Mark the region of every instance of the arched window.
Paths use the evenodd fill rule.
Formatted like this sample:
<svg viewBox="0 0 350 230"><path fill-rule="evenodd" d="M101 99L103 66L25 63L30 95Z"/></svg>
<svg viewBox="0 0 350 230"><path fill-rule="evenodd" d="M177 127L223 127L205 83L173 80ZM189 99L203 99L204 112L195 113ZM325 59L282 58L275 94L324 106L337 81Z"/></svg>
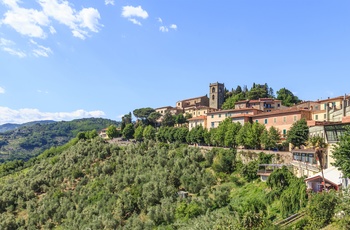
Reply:
<svg viewBox="0 0 350 230"><path fill-rule="evenodd" d="M215 95L212 95L212 100L215 100Z"/></svg>
<svg viewBox="0 0 350 230"><path fill-rule="evenodd" d="M212 93L215 93L215 87L212 88Z"/></svg>

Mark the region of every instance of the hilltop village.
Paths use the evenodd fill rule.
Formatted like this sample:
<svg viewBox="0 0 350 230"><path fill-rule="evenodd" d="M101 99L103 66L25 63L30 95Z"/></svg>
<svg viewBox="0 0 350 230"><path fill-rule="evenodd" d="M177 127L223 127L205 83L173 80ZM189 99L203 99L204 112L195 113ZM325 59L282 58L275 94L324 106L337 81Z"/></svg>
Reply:
<svg viewBox="0 0 350 230"><path fill-rule="evenodd" d="M305 119L309 128L309 132L310 136L318 136L323 137L328 146L325 152L324 166L326 179L334 188L338 188L342 183L347 185L347 180L341 180L341 172L331 166L334 161L332 157L332 149L335 143L339 140L339 136L344 129L344 126L350 124L350 95L341 96L314 101L305 101L288 107L282 105L282 101L271 98L260 98L256 100L244 100L236 102L233 109L226 110L221 108L225 98L225 87L223 83L209 83L209 96L206 95L177 101L175 107L167 106L154 109L162 115L169 113L175 115L180 113L185 114L191 118L187 119L189 131L198 126L202 126L208 130L218 127L220 123L227 118L231 118L232 122L238 122L243 125L247 122L251 123L256 122L265 125L267 130L272 126L281 131L281 139L285 140L288 131L295 122L301 119ZM322 180L320 174L319 166L316 160L315 154L315 150L305 149L291 149L290 147L289 152L292 156L292 164L295 174L300 177L305 176L309 179L308 187L316 190L319 188Z"/></svg>

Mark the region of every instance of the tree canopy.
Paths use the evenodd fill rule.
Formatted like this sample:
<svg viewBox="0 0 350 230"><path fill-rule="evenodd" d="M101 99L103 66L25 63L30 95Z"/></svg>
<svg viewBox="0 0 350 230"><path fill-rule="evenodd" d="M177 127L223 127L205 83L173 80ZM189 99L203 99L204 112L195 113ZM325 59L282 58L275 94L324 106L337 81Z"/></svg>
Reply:
<svg viewBox="0 0 350 230"><path fill-rule="evenodd" d="M296 147L300 148L303 144L305 146L307 143L309 136L309 129L307 125L307 123L305 119L301 119L292 124L292 125L290 129L287 133L287 142L291 143L293 146L293 148Z"/></svg>

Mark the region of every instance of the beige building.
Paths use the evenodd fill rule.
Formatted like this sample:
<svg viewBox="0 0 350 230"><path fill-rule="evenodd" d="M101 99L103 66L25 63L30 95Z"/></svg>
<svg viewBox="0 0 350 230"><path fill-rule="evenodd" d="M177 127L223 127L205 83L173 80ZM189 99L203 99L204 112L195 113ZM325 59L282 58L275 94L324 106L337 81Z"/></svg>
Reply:
<svg viewBox="0 0 350 230"><path fill-rule="evenodd" d="M199 97L191 98L183 100L176 102L176 108L181 109L188 108L186 107L201 106L209 106L209 98L206 96L201 96Z"/></svg>
<svg viewBox="0 0 350 230"><path fill-rule="evenodd" d="M255 122L265 125L266 129L268 129L272 126L273 126L281 131L282 137L282 138L286 137L287 132L293 124L295 122L303 118L307 120L311 120L311 111L302 109L292 108L288 108L290 109L279 110L271 112L260 113L256 115L252 116L252 121Z"/></svg>
<svg viewBox="0 0 350 230"><path fill-rule="evenodd" d="M207 127L207 116L203 115L202 116L198 116L193 118L188 119L188 126L190 132L193 128L194 128L201 125L205 130Z"/></svg>
<svg viewBox="0 0 350 230"><path fill-rule="evenodd" d="M235 122L239 122L243 124L250 121L250 117L253 115L258 114L260 111L257 109L252 108L248 109L239 109L223 110L207 113L207 128L209 129L218 127L219 123L229 117Z"/></svg>
<svg viewBox="0 0 350 230"><path fill-rule="evenodd" d="M189 114L193 117L196 117L206 115L208 113L216 111L216 109L208 107L209 106L190 106L192 107L188 107L184 108L184 114Z"/></svg>
<svg viewBox="0 0 350 230"><path fill-rule="evenodd" d="M235 103L235 109L255 108L256 109L266 112L270 112L274 110L278 110L283 109L288 107L283 106L281 100L277 100L270 98L261 98L257 100L247 100L239 101Z"/></svg>
<svg viewBox="0 0 350 230"><path fill-rule="evenodd" d="M165 107L156 108L155 111L162 115L163 115L167 112L169 112L173 115L175 115L181 113L182 113L183 110L175 107L167 106L163 106Z"/></svg>

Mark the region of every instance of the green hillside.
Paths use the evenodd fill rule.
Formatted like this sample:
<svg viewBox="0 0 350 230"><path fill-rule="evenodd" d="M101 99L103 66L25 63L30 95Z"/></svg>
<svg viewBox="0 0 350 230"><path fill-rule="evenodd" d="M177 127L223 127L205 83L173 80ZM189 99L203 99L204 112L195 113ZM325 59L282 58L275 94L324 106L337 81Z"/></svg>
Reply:
<svg viewBox="0 0 350 230"><path fill-rule="evenodd" d="M40 123L24 125L13 130L2 133L0 133L0 162L8 160L18 159L27 160L54 146L59 146L64 144L77 135L77 133L84 131L94 130L98 131L111 125L118 125L118 122L112 120L99 118L86 118L84 119L79 119L71 121L65 121L40 124Z"/></svg>
<svg viewBox="0 0 350 230"><path fill-rule="evenodd" d="M297 179L286 169L279 171L270 183L260 182L256 175L257 164L268 157L261 155L260 161L254 161L246 165L236 160L236 150L232 149L215 148L207 150L174 144L167 144L150 141L128 145L123 147L107 143L100 138L81 140L75 138L64 146L50 149L24 165L15 166L13 173L0 177L0 229L282 229L274 223L303 209L307 201L304 179ZM4 164L0 170L4 173L7 166Z"/></svg>

